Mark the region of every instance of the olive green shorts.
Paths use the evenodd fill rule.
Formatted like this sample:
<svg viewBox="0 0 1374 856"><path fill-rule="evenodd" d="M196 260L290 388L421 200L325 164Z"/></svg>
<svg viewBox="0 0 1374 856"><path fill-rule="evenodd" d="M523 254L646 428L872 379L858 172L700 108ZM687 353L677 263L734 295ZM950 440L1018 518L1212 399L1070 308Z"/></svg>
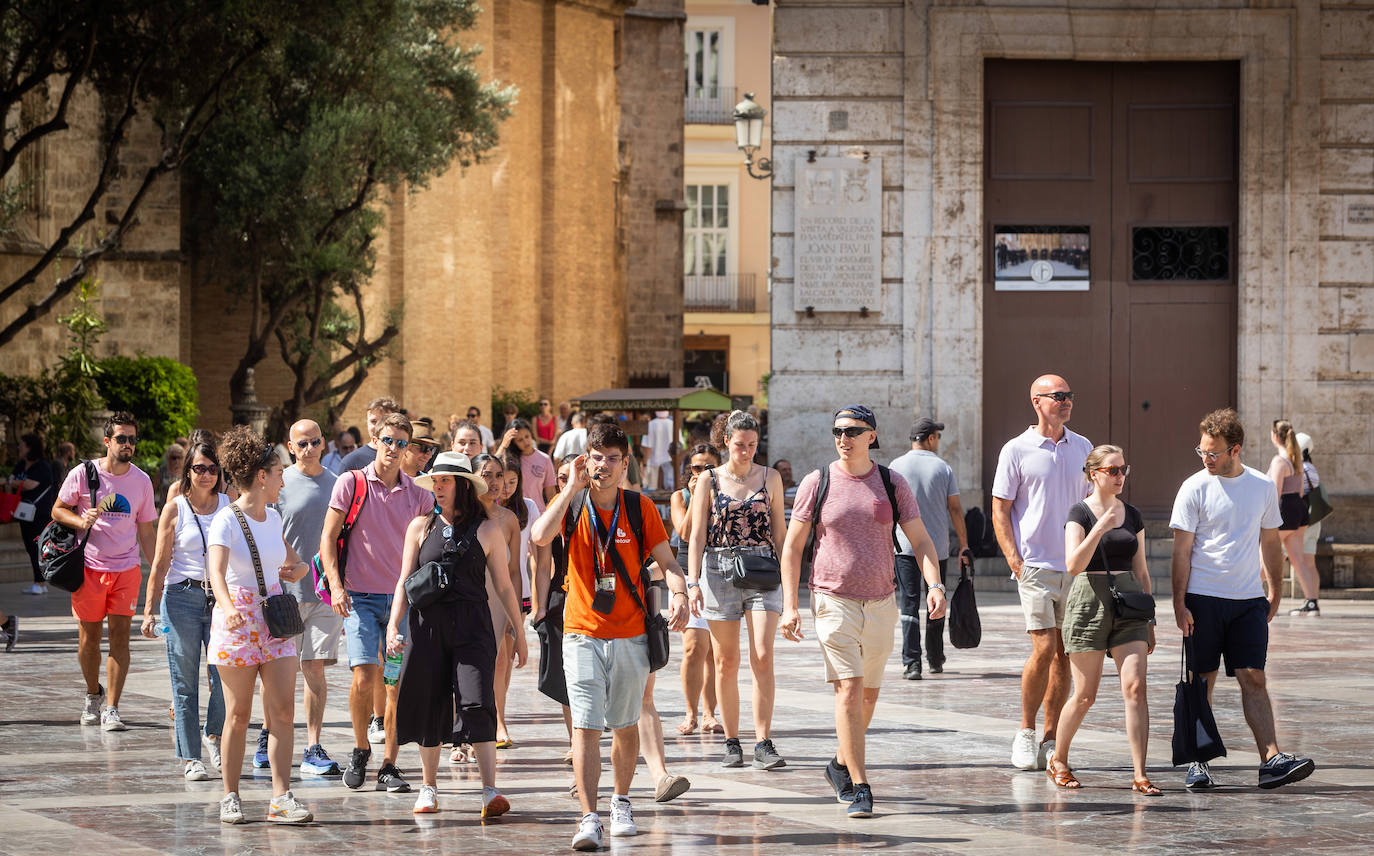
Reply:
<svg viewBox="0 0 1374 856"><path fill-rule="evenodd" d="M1129 642L1147 642L1149 629L1147 621L1140 619L1115 619L1107 574L1082 573L1074 578L1066 599L1064 620L1062 631L1065 651L1070 654L1109 650ZM1130 573L1116 573L1113 578L1121 592L1143 591L1139 581Z"/></svg>

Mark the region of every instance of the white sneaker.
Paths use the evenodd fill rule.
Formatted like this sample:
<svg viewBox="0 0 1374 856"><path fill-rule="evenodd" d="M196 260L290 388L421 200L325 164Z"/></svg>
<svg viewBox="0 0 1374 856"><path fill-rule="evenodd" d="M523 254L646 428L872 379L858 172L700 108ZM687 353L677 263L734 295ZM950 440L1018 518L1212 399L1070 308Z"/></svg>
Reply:
<svg viewBox="0 0 1374 856"><path fill-rule="evenodd" d="M238 792L232 792L225 795L220 802L220 822L230 824L237 824L245 822Z"/></svg>
<svg viewBox="0 0 1374 856"><path fill-rule="evenodd" d="M374 745L385 745L385 735L384 722L383 717L370 717L367 734L369 742Z"/></svg>
<svg viewBox="0 0 1374 856"><path fill-rule="evenodd" d="M580 822L578 830L572 841L572 849L579 851L594 851L599 850L602 844L603 828L597 813L593 812L583 816Z"/></svg>
<svg viewBox="0 0 1374 856"><path fill-rule="evenodd" d="M22 590L22 593L28 595L37 595L39 596L47 594L47 586L44 584L35 582L26 588Z"/></svg>
<svg viewBox="0 0 1374 856"><path fill-rule="evenodd" d="M217 735L203 735L203 742L209 752L210 760L210 764L218 769L222 769L222 762L220 742L220 737Z"/></svg>
<svg viewBox="0 0 1374 856"><path fill-rule="evenodd" d="M1046 770L1054 754L1056 744L1054 740L1047 740L1040 743L1037 754L1037 770Z"/></svg>
<svg viewBox="0 0 1374 856"><path fill-rule="evenodd" d="M285 794L274 798L270 803L267 817L268 821L283 823L307 823L313 820L313 814L302 804L295 799L292 793L289 789Z"/></svg>
<svg viewBox="0 0 1374 856"><path fill-rule="evenodd" d="M123 722L116 708L112 706L106 708L101 716L101 728L105 731L126 731L127 727Z"/></svg>
<svg viewBox="0 0 1374 856"><path fill-rule="evenodd" d="M105 693L101 686L95 694L85 694L83 709L79 720L82 725L95 725L100 723Z"/></svg>
<svg viewBox="0 0 1374 856"><path fill-rule="evenodd" d="M184 774L185 779L189 781L205 781L209 779L209 776L205 766L200 760L190 760L186 762Z"/></svg>
<svg viewBox="0 0 1374 856"><path fill-rule="evenodd" d="M438 811L437 802L437 788L429 785L422 785L413 809L413 813L420 814L434 813Z"/></svg>
<svg viewBox="0 0 1374 856"><path fill-rule="evenodd" d="M1035 731L1031 729L1022 729L1017 732L1012 744L1011 762L1014 767L1021 770L1039 770L1038 750Z"/></svg>
<svg viewBox="0 0 1374 856"><path fill-rule="evenodd" d="M510 804L506 797L499 792L495 787L483 788L483 804L481 814L483 820L501 816L510 810Z"/></svg>
<svg viewBox="0 0 1374 856"><path fill-rule="evenodd" d="M610 834L614 837L627 837L637 835L638 831L634 819L630 800L613 797L611 803L611 827Z"/></svg>

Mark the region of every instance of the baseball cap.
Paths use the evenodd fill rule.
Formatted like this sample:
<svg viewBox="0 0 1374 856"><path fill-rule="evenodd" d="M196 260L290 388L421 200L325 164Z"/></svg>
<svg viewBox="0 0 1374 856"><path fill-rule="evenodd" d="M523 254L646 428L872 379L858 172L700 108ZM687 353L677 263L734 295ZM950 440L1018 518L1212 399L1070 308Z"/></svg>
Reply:
<svg viewBox="0 0 1374 856"><path fill-rule="evenodd" d="M944 430L945 425L929 417L921 417L913 426L910 436L912 442L924 440L932 434Z"/></svg>
<svg viewBox="0 0 1374 856"><path fill-rule="evenodd" d="M843 407L834 412L833 419L850 418L864 422L876 431L877 426L876 417L872 410L864 405L856 404ZM876 435L869 448L874 449L880 448Z"/></svg>

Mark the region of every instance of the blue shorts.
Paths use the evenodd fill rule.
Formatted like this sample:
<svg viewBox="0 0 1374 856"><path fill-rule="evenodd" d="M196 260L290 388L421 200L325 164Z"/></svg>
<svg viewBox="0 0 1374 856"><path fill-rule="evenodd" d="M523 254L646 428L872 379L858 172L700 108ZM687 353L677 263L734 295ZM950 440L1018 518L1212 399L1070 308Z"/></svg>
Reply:
<svg viewBox="0 0 1374 856"><path fill-rule="evenodd" d="M352 609L343 621L349 668L361 665L381 665L380 649L385 640L386 630L390 620L394 594L365 593L348 591ZM404 616L400 625L403 629L408 626Z"/></svg>
<svg viewBox="0 0 1374 856"><path fill-rule="evenodd" d="M1185 595L1185 605L1192 615L1194 624L1193 637L1192 668L1196 673L1206 674L1216 671L1224 657L1227 676L1234 677L1236 668L1264 670L1267 656L1269 601L1263 597L1239 600L1190 593Z"/></svg>

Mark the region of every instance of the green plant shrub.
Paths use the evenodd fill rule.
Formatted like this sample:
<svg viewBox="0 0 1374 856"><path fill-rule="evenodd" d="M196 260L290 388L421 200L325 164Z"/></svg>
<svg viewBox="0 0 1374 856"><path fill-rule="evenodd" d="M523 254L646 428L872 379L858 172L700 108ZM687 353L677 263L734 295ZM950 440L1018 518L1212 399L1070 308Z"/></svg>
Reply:
<svg viewBox="0 0 1374 856"><path fill-rule="evenodd" d="M532 421L538 414L539 410L538 404L539 398L534 391L527 388L508 390L500 386L494 386L492 390L491 409L489 419L493 431L499 431L504 423L504 408L511 403L518 408L519 417Z"/></svg>
<svg viewBox="0 0 1374 856"><path fill-rule="evenodd" d="M128 410L138 419L140 440L135 460L139 467L154 473L167 446L179 436L188 436L195 427L198 416L198 384L191 368L173 359L162 357L137 357L117 356L100 361L99 388L108 408L113 411Z"/></svg>

